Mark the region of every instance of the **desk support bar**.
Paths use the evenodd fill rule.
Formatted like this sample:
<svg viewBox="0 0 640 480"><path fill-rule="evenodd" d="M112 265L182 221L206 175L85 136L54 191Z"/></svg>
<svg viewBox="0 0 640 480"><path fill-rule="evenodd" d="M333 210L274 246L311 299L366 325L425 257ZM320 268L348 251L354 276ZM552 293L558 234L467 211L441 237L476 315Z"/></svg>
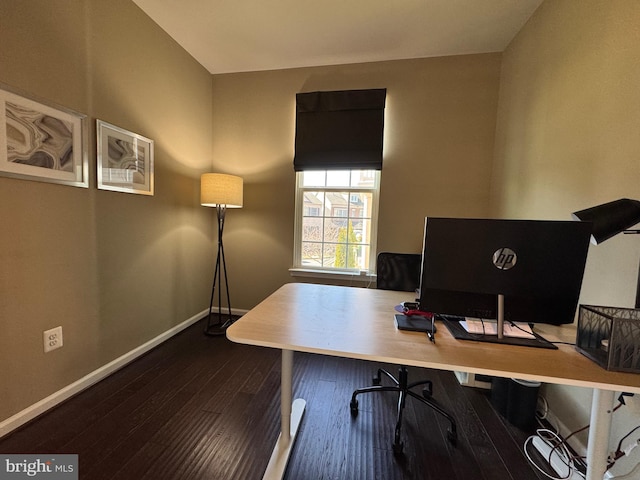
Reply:
<svg viewBox="0 0 640 480"><path fill-rule="evenodd" d="M293 358L294 352L290 350L286 350L282 349L281 372L281 435L285 443L289 443L290 439L291 423L292 399L293 364Z"/></svg>
<svg viewBox="0 0 640 480"><path fill-rule="evenodd" d="M587 454L587 469L586 480L602 480L607 468L607 459L614 399L614 392L610 390L604 390L593 388L593 394Z"/></svg>
<svg viewBox="0 0 640 480"><path fill-rule="evenodd" d="M306 404L305 400L301 399L297 399L292 402L293 356L294 351L282 349L282 356L281 387L281 431L264 475L262 480L271 480L282 479L286 470L287 465L303 415Z"/></svg>

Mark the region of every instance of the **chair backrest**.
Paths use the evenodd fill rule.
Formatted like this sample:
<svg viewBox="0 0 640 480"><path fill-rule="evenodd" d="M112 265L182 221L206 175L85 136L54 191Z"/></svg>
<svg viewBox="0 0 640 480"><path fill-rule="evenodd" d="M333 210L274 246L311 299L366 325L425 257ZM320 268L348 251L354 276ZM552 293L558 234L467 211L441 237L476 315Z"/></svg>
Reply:
<svg viewBox="0 0 640 480"><path fill-rule="evenodd" d="M422 258L421 254L393 253L391 252L381 252L377 258L377 280L376 285L378 289L390 290L407 291L415 292L419 288L420 282L421 268Z"/></svg>

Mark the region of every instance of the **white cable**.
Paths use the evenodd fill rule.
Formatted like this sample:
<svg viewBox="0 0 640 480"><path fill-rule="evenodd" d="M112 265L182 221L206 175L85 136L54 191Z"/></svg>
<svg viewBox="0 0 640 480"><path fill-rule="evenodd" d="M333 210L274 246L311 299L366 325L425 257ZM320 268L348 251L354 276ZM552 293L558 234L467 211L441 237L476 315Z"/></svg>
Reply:
<svg viewBox="0 0 640 480"><path fill-rule="evenodd" d="M544 396L543 395L539 395L537 400L538 400L539 405L541 402L541 407L542 412L540 412L540 409L536 408L536 413L537 417L541 420L546 420L549 412L549 407L548 402Z"/></svg>
<svg viewBox="0 0 640 480"><path fill-rule="evenodd" d="M551 457L554 451L558 456L559 460L569 468L568 477L569 479L575 473L582 477L586 476L579 471L575 469L573 456L569 449L565 440L556 432L546 429L540 429L536 431L543 442L552 447L552 449L547 460L551 464ZM544 438L544 435L550 435L551 439L557 443L555 444L551 441Z"/></svg>
<svg viewBox="0 0 640 480"><path fill-rule="evenodd" d="M535 416L536 420L541 428L545 429L548 425L552 428L554 432L559 433L560 429L558 424L553 421L553 417L549 416L551 411L547 399L542 395L538 395ZM542 408L542 412L540 411Z"/></svg>
<svg viewBox="0 0 640 480"><path fill-rule="evenodd" d="M530 464L534 467L542 474L548 478L554 480L565 480L564 477L555 477L550 475L539 466L529 454L527 450L528 445L532 443L534 438L537 438L537 435L532 435L525 440L524 447L524 453L526 457ZM533 448L535 447L530 447Z"/></svg>
<svg viewBox="0 0 640 480"><path fill-rule="evenodd" d="M553 431L546 429L537 429L535 435L528 437L524 445L524 453L530 463L541 473L551 480L566 480L572 478L574 473L584 477L584 475L573 467L572 456L565 444L563 439ZM567 475L563 477L553 476L545 472L533 459L529 454L527 448L531 444L535 438L538 438L551 448L547 462L551 467L551 456L555 453L560 461L569 469ZM544 437L549 436L556 444Z"/></svg>

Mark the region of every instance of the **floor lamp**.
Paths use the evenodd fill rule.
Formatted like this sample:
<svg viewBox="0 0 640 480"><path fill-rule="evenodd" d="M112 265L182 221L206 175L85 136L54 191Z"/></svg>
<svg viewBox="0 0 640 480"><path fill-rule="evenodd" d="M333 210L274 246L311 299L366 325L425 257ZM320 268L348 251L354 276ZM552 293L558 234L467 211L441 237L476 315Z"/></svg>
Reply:
<svg viewBox="0 0 640 480"><path fill-rule="evenodd" d="M625 198L617 200L583 210L572 214L573 218L577 220L592 222L593 226L592 229L591 242L596 245L620 233L632 233L639 234L640 230L629 230L630 227L640 223L640 201ZM640 308L640 266L639 264L638 280L635 305L635 308Z"/></svg>
<svg viewBox="0 0 640 480"><path fill-rule="evenodd" d="M210 303L205 334L212 336L224 335L226 328L233 323L231 308L223 243L223 231L226 208L241 208L243 204L243 178L234 175L211 173L201 175L201 206L216 207L218 228L218 246L216 262L212 286ZM218 280L218 322L212 323L212 312L216 286ZM222 308L222 283L225 287L228 310L228 318L223 323Z"/></svg>

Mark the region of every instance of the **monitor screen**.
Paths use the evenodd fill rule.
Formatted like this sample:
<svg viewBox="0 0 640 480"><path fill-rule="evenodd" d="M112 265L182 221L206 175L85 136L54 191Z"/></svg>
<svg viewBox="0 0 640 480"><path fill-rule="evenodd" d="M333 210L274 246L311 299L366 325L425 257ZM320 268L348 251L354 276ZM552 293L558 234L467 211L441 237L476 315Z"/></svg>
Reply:
<svg viewBox="0 0 640 480"><path fill-rule="evenodd" d="M544 323L558 325L573 322L580 292L592 225L587 222L559 221L439 218L428 217L425 222L425 230L420 292L420 310L456 316L497 319L498 295L503 295L504 322Z"/></svg>

